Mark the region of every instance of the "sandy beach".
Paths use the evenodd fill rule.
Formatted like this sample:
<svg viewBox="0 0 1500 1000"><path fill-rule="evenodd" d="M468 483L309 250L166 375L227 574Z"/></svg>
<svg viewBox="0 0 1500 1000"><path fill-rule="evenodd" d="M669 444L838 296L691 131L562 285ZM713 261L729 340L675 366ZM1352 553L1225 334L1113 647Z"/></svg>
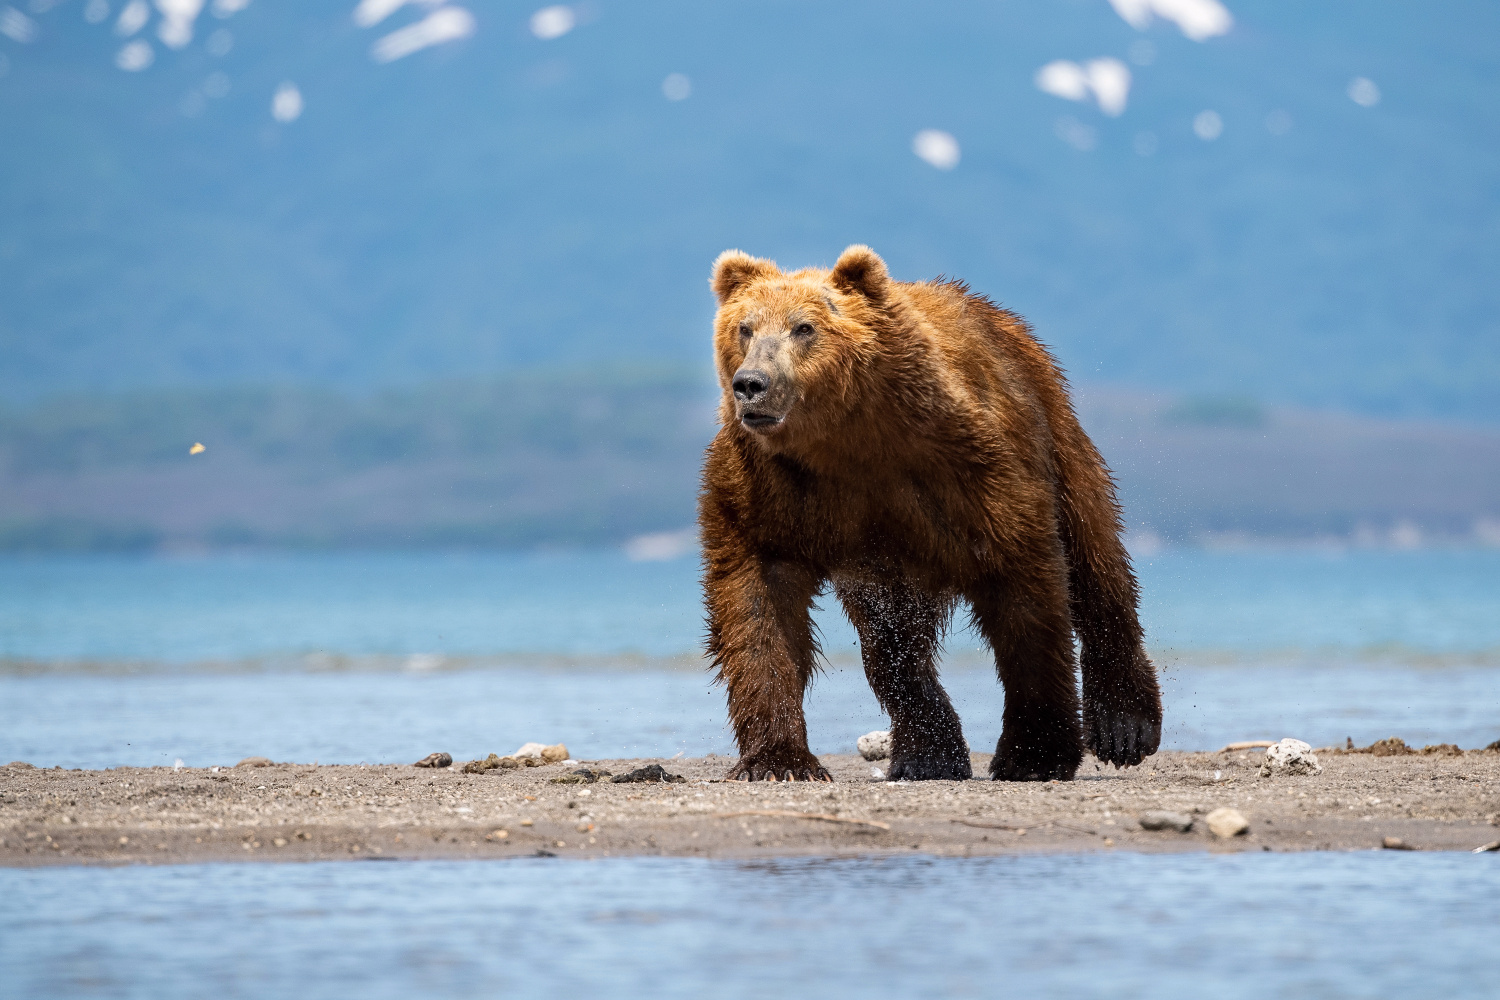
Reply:
<svg viewBox="0 0 1500 1000"><path fill-rule="evenodd" d="M1138 768L1119 771L1088 761L1070 783L886 782L873 776L879 766L852 755L824 756L835 783L726 783L719 780L732 762L727 758L585 761L474 774L401 765L331 766L286 763L200 768L39 769L19 762L0 767L0 863L6 866L363 859L658 855L744 858L925 852L936 855L983 855L1041 851L1276 851L1377 849L1395 837L1406 850L1472 850L1500 839L1500 752L1378 757L1359 753L1323 753L1321 775L1259 777L1261 754L1253 752L1160 753ZM622 774L652 762L685 779L675 783L558 783L582 767ZM1210 833L1205 817L1220 806L1235 809L1250 822L1246 833L1226 838ZM1143 829L1139 817L1154 810L1192 819L1189 831ZM983 774L989 758L975 754L974 773Z"/></svg>

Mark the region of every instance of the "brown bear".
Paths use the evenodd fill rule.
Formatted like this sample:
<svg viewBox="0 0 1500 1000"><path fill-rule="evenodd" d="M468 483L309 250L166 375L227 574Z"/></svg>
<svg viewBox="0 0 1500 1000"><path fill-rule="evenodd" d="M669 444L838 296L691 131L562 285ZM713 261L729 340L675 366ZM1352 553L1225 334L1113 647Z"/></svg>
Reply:
<svg viewBox="0 0 1500 1000"><path fill-rule="evenodd" d="M829 583L858 633L866 677L892 725L888 779L965 779L973 772L960 721L938 679L934 656L953 610L963 601L993 652L1004 691L1003 725L989 773L1000 780L1071 780L1086 749L1115 766L1135 765L1158 748L1162 715L1159 688L1137 618L1137 586L1121 536L1121 518L1110 473L1072 410L1064 376L1023 320L955 281L897 282L870 248L851 245L831 268L782 272L775 263L729 250L714 265L716 365L722 388L721 429L707 451L700 504L709 652L726 692L741 757L727 776L747 780L830 779L808 745L802 700L819 652L809 616L813 601ZM1081 718L1073 642L1081 644Z"/></svg>

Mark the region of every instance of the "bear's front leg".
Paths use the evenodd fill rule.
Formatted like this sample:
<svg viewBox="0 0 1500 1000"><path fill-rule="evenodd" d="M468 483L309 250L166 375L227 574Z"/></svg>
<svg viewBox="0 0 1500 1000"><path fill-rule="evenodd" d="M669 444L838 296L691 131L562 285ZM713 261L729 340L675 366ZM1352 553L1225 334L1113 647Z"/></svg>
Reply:
<svg viewBox="0 0 1500 1000"><path fill-rule="evenodd" d="M711 560L704 580L709 616L709 651L718 666L718 679L727 686L729 713L742 757L726 776L730 780L833 780L809 749L802 701L816 655L809 610L821 581L812 571L792 563L748 558L724 567Z"/></svg>

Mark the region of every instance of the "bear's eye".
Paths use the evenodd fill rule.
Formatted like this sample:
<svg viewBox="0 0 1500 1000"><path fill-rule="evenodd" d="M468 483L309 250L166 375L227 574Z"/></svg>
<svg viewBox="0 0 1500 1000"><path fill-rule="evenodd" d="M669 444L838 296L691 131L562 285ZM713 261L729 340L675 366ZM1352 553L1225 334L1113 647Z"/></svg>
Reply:
<svg viewBox="0 0 1500 1000"><path fill-rule="evenodd" d="M813 331L813 327L807 323L801 323L793 328L792 335L798 337L807 337L812 335Z"/></svg>
<svg viewBox="0 0 1500 1000"><path fill-rule="evenodd" d="M749 324L741 323L738 330L740 338L749 338L753 334Z"/></svg>

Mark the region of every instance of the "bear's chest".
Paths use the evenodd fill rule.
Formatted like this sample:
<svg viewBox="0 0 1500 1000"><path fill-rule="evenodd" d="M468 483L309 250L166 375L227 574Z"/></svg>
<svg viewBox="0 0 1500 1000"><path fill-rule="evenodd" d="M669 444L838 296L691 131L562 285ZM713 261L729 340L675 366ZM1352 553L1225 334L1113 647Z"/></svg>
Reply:
<svg viewBox="0 0 1500 1000"><path fill-rule="evenodd" d="M815 477L787 496L793 507L780 525L793 525L802 549L832 569L877 564L953 565L970 561L981 545L975 528L982 520L971 497L939 477L873 473L857 477Z"/></svg>

